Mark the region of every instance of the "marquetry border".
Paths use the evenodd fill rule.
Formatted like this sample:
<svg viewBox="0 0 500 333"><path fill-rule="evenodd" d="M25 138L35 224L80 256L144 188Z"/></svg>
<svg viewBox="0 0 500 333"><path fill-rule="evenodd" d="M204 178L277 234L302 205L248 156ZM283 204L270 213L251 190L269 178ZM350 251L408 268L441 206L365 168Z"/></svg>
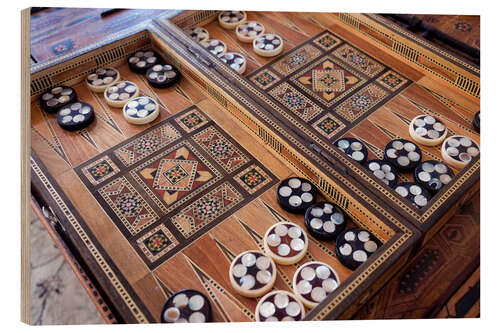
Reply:
<svg viewBox="0 0 500 333"><path fill-rule="evenodd" d="M126 306L138 323L148 323L149 321L129 293L116 273L111 267L105 257L100 251L92 239L87 233L86 229L81 225L79 219L77 219L60 194L49 178L42 170L38 162L31 156L30 161L31 169L52 199L56 204L59 210L64 216L73 230L85 246L95 262L102 270L102 274L111 284L121 300Z"/></svg>
<svg viewBox="0 0 500 333"><path fill-rule="evenodd" d="M379 45L391 50L421 68L467 93L473 97L480 98L479 69L461 60L425 41L421 39L417 40L415 36L392 24L378 15L371 14L360 14L338 13L333 16L340 22L370 38ZM411 42L422 45L426 49L440 57L447 62L437 60L429 56L417 48L410 44ZM375 25L380 23L380 25L395 32L397 36L410 41L410 43L404 43L393 37L394 36L384 32ZM451 64L462 68L473 76L477 76L477 80L473 80L457 70L452 68ZM446 76L443 72L455 76L454 80ZM367 18L370 22L360 18Z"/></svg>

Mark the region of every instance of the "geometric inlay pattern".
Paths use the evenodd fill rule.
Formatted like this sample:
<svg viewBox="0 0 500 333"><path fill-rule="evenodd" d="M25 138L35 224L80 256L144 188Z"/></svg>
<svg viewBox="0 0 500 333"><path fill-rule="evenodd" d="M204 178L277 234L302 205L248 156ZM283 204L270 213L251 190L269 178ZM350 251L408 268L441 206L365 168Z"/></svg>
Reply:
<svg viewBox="0 0 500 333"><path fill-rule="evenodd" d="M193 139L197 143L229 173L230 173L237 169L244 164L245 164L251 160L239 150L227 139L218 131L213 126L209 126L204 130L194 136Z"/></svg>
<svg viewBox="0 0 500 333"><path fill-rule="evenodd" d="M165 225L161 224L148 232L142 236L136 241L139 248L145 255L150 262L154 262L176 246L178 242Z"/></svg>
<svg viewBox="0 0 500 333"><path fill-rule="evenodd" d="M341 42L339 38L337 38L330 33L329 32L325 32L325 33L321 35L313 40L314 45L318 46L324 50L328 51L329 50L330 50Z"/></svg>
<svg viewBox="0 0 500 333"><path fill-rule="evenodd" d="M200 229L208 231L240 207L256 198L277 183L278 179L203 112L193 106L168 118L115 146L103 152L74 168L75 172L103 210L120 231L129 244L150 269L154 269L194 241Z"/></svg>
<svg viewBox="0 0 500 333"><path fill-rule="evenodd" d="M329 143L339 137L363 118L370 114L405 88L410 85L411 81L358 49L330 31L325 30L302 44L271 61L253 72L250 77L250 83L257 89L262 91L262 98L269 103L273 102L269 95L278 102L273 112L291 128L300 131L307 129ZM290 117L290 114L297 116L303 121Z"/></svg>
<svg viewBox="0 0 500 333"><path fill-rule="evenodd" d="M283 83L269 91L271 92L268 93L296 115L306 122L313 118L323 110L303 94L297 90L287 83Z"/></svg>
<svg viewBox="0 0 500 333"><path fill-rule="evenodd" d="M347 99L335 109L335 112L340 115L345 119L351 122L353 122L360 117L365 113L370 110L388 95L388 92L374 84L370 84L359 91Z"/></svg>
<svg viewBox="0 0 500 333"><path fill-rule="evenodd" d="M282 58L271 67L278 73L284 76L286 76L310 62L316 58L321 54L321 51L309 44L304 45L306 46L301 47L289 54Z"/></svg>
<svg viewBox="0 0 500 333"><path fill-rule="evenodd" d="M249 79L253 82L259 87L263 89L266 89L272 86L277 82L278 82L279 78L277 75L270 70L266 69L267 70L261 71L255 75L254 75Z"/></svg>
<svg viewBox="0 0 500 333"><path fill-rule="evenodd" d="M316 121L312 125L316 130L327 138L330 139L340 131L345 128L345 125L337 118L331 114L327 113Z"/></svg>
<svg viewBox="0 0 500 333"><path fill-rule="evenodd" d="M267 184L272 180L267 174L266 172L262 170L258 165L252 164L234 177L237 183L241 185L248 193L254 193L259 190Z"/></svg>
<svg viewBox="0 0 500 333"><path fill-rule="evenodd" d="M365 83L366 79L359 74L356 74L353 70L349 70L342 67L339 61L332 57L323 57L318 61L310 65L304 70L293 76L291 80L299 87L303 89L310 96L316 99L326 106L330 106Z"/></svg>
<svg viewBox="0 0 500 333"><path fill-rule="evenodd" d="M188 133L189 133L199 128L207 123L208 121L203 114L195 109L194 109L189 112L182 115L176 118L176 122Z"/></svg>
<svg viewBox="0 0 500 333"><path fill-rule="evenodd" d="M362 73L371 78L375 76L384 70L385 66L348 44L344 44L334 50L332 54L346 63L358 71Z"/></svg>
<svg viewBox="0 0 500 333"><path fill-rule="evenodd" d="M160 218L147 203L144 199L124 177L120 177L99 189L98 192L106 202L113 212L130 233L132 235L136 234L158 220Z"/></svg>
<svg viewBox="0 0 500 333"><path fill-rule="evenodd" d="M208 224L226 212L231 208L243 200L243 196L228 182L224 182L213 190L199 199L195 201L171 218L171 221L175 226L185 237L189 237Z"/></svg>
<svg viewBox="0 0 500 333"><path fill-rule="evenodd" d="M120 148L115 150L114 154L125 166L129 166L156 152L170 143L181 137L180 133L170 124L167 123L147 133L128 143Z"/></svg>
<svg viewBox="0 0 500 333"><path fill-rule="evenodd" d="M408 80L401 75L391 70L390 70L380 76L376 81L377 82L382 86L392 91L396 91L408 82Z"/></svg>
<svg viewBox="0 0 500 333"><path fill-rule="evenodd" d="M120 170L110 158L106 155L88 165L83 168L82 172L86 177L93 185L97 185L100 183L117 174Z"/></svg>
<svg viewBox="0 0 500 333"><path fill-rule="evenodd" d="M183 141L168 150L164 153L151 158L135 168L131 173L138 183L143 184L145 189L148 193L153 193L156 198L155 202L166 212L170 211L189 198L221 178L221 174L187 141Z"/></svg>

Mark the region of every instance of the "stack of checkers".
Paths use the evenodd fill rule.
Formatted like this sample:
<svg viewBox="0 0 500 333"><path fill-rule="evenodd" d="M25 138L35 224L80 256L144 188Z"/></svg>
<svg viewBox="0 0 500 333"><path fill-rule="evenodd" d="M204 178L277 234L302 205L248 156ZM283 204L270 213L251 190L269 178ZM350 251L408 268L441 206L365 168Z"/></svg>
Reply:
<svg viewBox="0 0 500 333"><path fill-rule="evenodd" d="M397 172L393 165L383 160L371 160L365 163L367 167L374 175L377 178L387 185L392 188L396 185L398 177Z"/></svg>
<svg viewBox="0 0 500 333"><path fill-rule="evenodd" d="M313 261L304 264L297 269L293 278L293 289L295 294L303 303L306 307L311 308L315 307L339 286L340 280L336 272L328 265L322 262Z"/></svg>
<svg viewBox="0 0 500 333"><path fill-rule="evenodd" d="M45 111L49 113L55 113L61 108L77 100L77 96L75 91L73 88L66 86L56 86L46 91L41 95L40 102L40 107Z"/></svg>
<svg viewBox="0 0 500 333"><path fill-rule="evenodd" d="M303 319L305 314L305 310L300 300L290 292L282 290L279 290L270 292L261 298L256 307L255 314L256 321L260 322L283 321L298 321Z"/></svg>
<svg viewBox="0 0 500 333"><path fill-rule="evenodd" d="M304 230L298 225L288 221L284 221L273 225L267 231L264 237L264 248L266 253L276 262L283 265L291 265L300 261L306 254L308 247L308 239Z"/></svg>
<svg viewBox="0 0 500 333"><path fill-rule="evenodd" d="M93 121L95 119L93 107L89 104L84 102L78 102L78 101L67 105L61 108L58 112L56 118L58 123L63 129L71 131L80 130L90 125Z"/></svg>
<svg viewBox="0 0 500 333"><path fill-rule="evenodd" d="M335 146L350 157L355 160L362 164L364 164L367 158L368 153L366 148L364 144L355 138L346 137L340 139L335 142Z"/></svg>
<svg viewBox="0 0 500 333"><path fill-rule="evenodd" d="M319 202L309 207L305 214L305 224L310 234L315 238L319 240L332 240L336 238L338 234L344 230L346 223L346 219L344 213L339 207L327 202Z"/></svg>
<svg viewBox="0 0 500 333"><path fill-rule="evenodd" d="M448 131L446 125L439 119L430 115L421 115L414 118L411 122L409 126L409 133L412 138L418 143L428 146L432 146L440 144L446 137Z"/></svg>
<svg viewBox="0 0 500 333"><path fill-rule="evenodd" d="M166 88L170 87L179 81L180 77L179 71L173 66L169 64L157 64L148 69L146 75L146 79L153 87L158 88Z"/></svg>
<svg viewBox="0 0 500 333"><path fill-rule="evenodd" d="M343 265L353 270L358 267L367 260L369 256L373 254L379 248L379 241L366 230L356 228L354 229L348 229L338 235L336 242L336 251L339 259Z"/></svg>
<svg viewBox="0 0 500 333"><path fill-rule="evenodd" d="M224 53L227 51L227 47L225 43L217 39L208 39L201 42L200 43L203 47L216 56L220 56L219 55Z"/></svg>
<svg viewBox="0 0 500 333"><path fill-rule="evenodd" d="M162 310L161 321L164 323L200 323L209 322L212 320L211 307L210 303L206 296L196 290L189 289L185 289L176 293L169 297Z"/></svg>
<svg viewBox="0 0 500 333"><path fill-rule="evenodd" d="M237 73L242 74L245 72L246 68L246 61L244 57L244 56L239 53L233 52L226 52L228 53L223 53L218 56L219 59L226 64L231 68L237 72Z"/></svg>
<svg viewBox="0 0 500 333"><path fill-rule="evenodd" d="M209 39L209 34L207 30L203 28L199 27L195 27L184 31L192 38L190 39L192 39L197 42L201 42L206 40Z"/></svg>
<svg viewBox="0 0 500 333"><path fill-rule="evenodd" d="M414 169L418 164L421 161L422 155L420 148L412 142L404 139L397 139L389 142L386 146L384 150L384 159L394 165L398 169L404 171L409 171Z"/></svg>
<svg viewBox="0 0 500 333"><path fill-rule="evenodd" d="M125 118L129 123L136 124L145 124L149 123L153 121L158 117L159 113L159 105L155 100L148 96L141 96L130 100L124 105L123 110L123 114Z"/></svg>
<svg viewBox="0 0 500 333"><path fill-rule="evenodd" d="M479 146L475 141L470 138L465 136L456 135L448 138L444 141L442 145L441 152L443 159L448 163L457 168L462 168L469 163L472 159L478 155L480 151Z"/></svg>
<svg viewBox="0 0 500 333"><path fill-rule="evenodd" d="M113 107L121 108L130 100L138 96L139 94L139 90L136 84L130 81L119 81L107 87L104 93L104 97L107 104Z"/></svg>
<svg viewBox="0 0 500 333"><path fill-rule="evenodd" d="M159 55L153 51L149 50L146 51L138 51L131 55L128 59L128 63L129 67L132 71L136 73L145 74L149 68L162 61Z"/></svg>
<svg viewBox="0 0 500 333"><path fill-rule="evenodd" d="M401 196L405 198L418 208L421 208L426 206L431 198L430 193L422 186L416 183L406 182L398 184L395 188L395 191Z"/></svg>
<svg viewBox="0 0 500 333"><path fill-rule="evenodd" d="M259 297L270 291L274 284L276 279L276 267L272 259L268 256L258 251L251 250L239 254L232 262L229 271L229 276L231 284L236 291L240 294L247 297Z"/></svg>
<svg viewBox="0 0 500 333"><path fill-rule="evenodd" d="M314 203L315 197L317 190L310 182L305 179L298 177L292 177L284 180L278 185L277 192L277 196L278 202L282 208L289 212L296 213L301 213Z"/></svg>
<svg viewBox="0 0 500 333"><path fill-rule="evenodd" d="M239 25L245 22L247 17L246 13L243 11L224 11L220 13L218 17L219 23L223 28L228 29L234 29Z"/></svg>
<svg viewBox="0 0 500 333"><path fill-rule="evenodd" d="M443 186L448 184L452 179L454 175L453 171L444 164L438 161L429 160L423 162L417 166L414 173L414 177L417 183L422 186L432 194L437 193Z"/></svg>
<svg viewBox="0 0 500 333"><path fill-rule="evenodd" d="M279 36L275 34L270 33L266 33L261 36L254 39L253 42L253 48L254 52L263 57L272 57L277 55L281 53L283 49L283 39Z"/></svg>
<svg viewBox="0 0 500 333"><path fill-rule="evenodd" d="M249 43L253 42L254 39L260 37L265 31L264 27L261 23L253 21L249 21L239 25L236 29L236 35L239 40L243 42Z"/></svg>
<svg viewBox="0 0 500 333"><path fill-rule="evenodd" d="M87 76L86 82L89 89L95 92L101 92L105 91L107 87L118 81L120 78L120 74L116 69L112 68L98 68Z"/></svg>

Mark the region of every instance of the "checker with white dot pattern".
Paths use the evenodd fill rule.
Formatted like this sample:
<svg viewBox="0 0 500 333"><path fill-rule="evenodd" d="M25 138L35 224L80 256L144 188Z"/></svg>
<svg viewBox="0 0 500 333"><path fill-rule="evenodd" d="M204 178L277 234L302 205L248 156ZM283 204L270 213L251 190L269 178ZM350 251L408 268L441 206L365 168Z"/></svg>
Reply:
<svg viewBox="0 0 500 333"><path fill-rule="evenodd" d="M229 271L229 276L231 284L236 291L240 294L247 297L259 297L270 291L274 284L276 279L276 267L271 257L258 251L250 250L239 254L232 262Z"/></svg>
<svg viewBox="0 0 500 333"><path fill-rule="evenodd" d="M296 224L291 222L286 221L284 222L280 222L275 224L268 229L264 237L264 248L266 253L274 260L278 263L284 265L291 265L301 260L306 254L308 247L308 239L304 230Z"/></svg>
<svg viewBox="0 0 500 333"><path fill-rule="evenodd" d="M422 153L419 147L414 143L410 141L403 139L397 139L389 142L386 146L384 150L384 159L394 165L398 170L408 171L414 169L420 162L422 157Z"/></svg>
<svg viewBox="0 0 500 333"><path fill-rule="evenodd" d="M362 164L364 164L367 158L368 154L367 150L364 144L355 138L346 137L340 139L335 142L336 147L353 159Z"/></svg>
<svg viewBox="0 0 500 333"><path fill-rule="evenodd" d="M322 301L339 286L340 280L335 270L327 264L316 261L312 261L304 264L298 268L293 277L293 290L295 294L303 303L307 308L312 308L319 304Z"/></svg>
<svg viewBox="0 0 500 333"><path fill-rule="evenodd" d="M283 180L278 186L277 191L277 200L281 207L287 211L294 213L299 213L303 212L314 203L315 197L317 190L310 182L303 178L299 177L292 177Z"/></svg>
<svg viewBox="0 0 500 333"><path fill-rule="evenodd" d="M163 323L198 323L211 322L212 318L211 310L211 306L207 297L197 290L185 289L176 293L169 298L163 307L161 319Z"/></svg>
<svg viewBox="0 0 500 333"><path fill-rule="evenodd" d="M448 138L444 141L442 145L441 152L443 159L448 163L457 168L462 168L467 165L470 161L480 153L479 145L473 140L466 136L456 135Z"/></svg>
<svg viewBox="0 0 500 333"><path fill-rule="evenodd" d="M339 234L336 241L336 251L339 259L343 265L353 270L355 269L365 262L379 247L379 241L366 230L358 228L351 229L348 229Z"/></svg>
<svg viewBox="0 0 500 333"><path fill-rule="evenodd" d="M346 223L346 218L344 212L337 206L328 202L319 202L309 207L305 214L305 220L307 229L314 238L321 240L332 240L336 238L338 234L344 230Z"/></svg>
<svg viewBox="0 0 500 333"><path fill-rule="evenodd" d="M441 143L446 137L448 130L446 126L439 118L428 115L419 115L412 120L409 126L409 133L412 138L417 142L424 145L431 146L437 145Z"/></svg>
<svg viewBox="0 0 500 333"><path fill-rule="evenodd" d="M40 104L41 108L47 112L52 113L57 111L64 106L75 101L77 97L74 89L70 87L66 86L58 86L49 89L42 94L40 100Z"/></svg>
<svg viewBox="0 0 500 333"><path fill-rule="evenodd" d="M284 321L298 321L303 319L305 314L304 306L298 298L290 292L282 290L279 290L270 292L262 297L256 307L255 315L256 321L261 322Z"/></svg>
<svg viewBox="0 0 500 333"><path fill-rule="evenodd" d="M425 207L428 203L431 198L431 194L423 187L417 183L408 182L404 182L397 185L395 188L396 193L410 201L414 205L419 208Z"/></svg>
<svg viewBox="0 0 500 333"><path fill-rule="evenodd" d="M155 120L159 114L159 106L157 102L152 98L148 96L141 96L133 99L127 102L123 108L123 115L127 121L133 124L146 124Z"/></svg>

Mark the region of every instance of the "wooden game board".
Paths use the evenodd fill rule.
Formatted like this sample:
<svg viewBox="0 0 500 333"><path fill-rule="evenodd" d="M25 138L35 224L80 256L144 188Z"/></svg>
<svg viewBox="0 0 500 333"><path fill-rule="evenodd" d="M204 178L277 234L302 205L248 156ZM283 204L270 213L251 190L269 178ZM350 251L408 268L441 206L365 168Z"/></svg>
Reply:
<svg viewBox="0 0 500 333"><path fill-rule="evenodd" d="M251 321L257 301L237 295L229 284L227 271L233 257L244 250L262 248L262 237L269 226L283 218L304 226L303 216L286 213L276 202L275 193L278 180L294 175L304 176L317 185L323 196L341 206L351 218L350 224L367 228L383 243L382 247L354 272L346 268L337 260L333 244L312 239L307 256L300 263L316 259L328 263L340 274L341 286L307 315L306 320L350 318L405 262L424 231L443 223L466 198L465 193L478 186L479 158L463 170L437 203L434 211L419 212L397 197L331 145L336 138L352 133L369 144L371 156L376 156L392 135L407 137L405 118L429 108L441 115L452 129L460 133L470 133L468 122L476 100L452 89L432 91L432 78L400 59L364 40L341 24L333 15L289 13L249 13L249 19L256 18L285 37L285 53L272 60L259 57L234 40L234 32L224 31L213 22L214 12L188 12L173 20L184 28L194 24L206 25L211 35L223 39L231 50L237 50L247 56L248 68L242 77L229 69L191 40L167 18L128 28L89 48L33 67L31 81L31 155L32 191L41 206L52 211L68 241L116 314L119 322L159 322L161 308L169 295L183 288L196 288L209 296L216 321ZM124 79L135 82L143 95L152 96L161 103L160 117L149 125L135 126L125 122L120 110L108 107L101 94L90 92L82 81L94 68L114 65ZM51 85L64 84L73 86L80 100L93 104L97 120L85 130L69 133L59 128L53 115L40 111L36 97ZM151 47L179 68L184 77L175 87L163 90L151 88L143 76L132 73L124 62L127 56L137 50ZM333 65L338 74L353 77L348 93L317 95L307 87L310 69ZM290 110L280 98L280 89L294 89L310 101L309 110ZM166 188L159 186L158 173L167 179L174 168L193 171L176 180L186 185ZM366 67L352 66L341 60L343 50L360 50L369 63ZM289 290L296 266L280 266L276 288ZM349 110L345 102L355 96L365 96L373 103L365 110ZM206 148L215 139L232 153L231 158L219 158ZM328 117L338 125L334 132L327 133L321 125ZM274 80L266 87L257 77L267 72ZM135 207L133 212L120 209L120 203L125 199ZM284 62L293 58L300 61L294 68ZM397 79L383 80L391 74ZM430 156L436 152L424 150Z"/></svg>

